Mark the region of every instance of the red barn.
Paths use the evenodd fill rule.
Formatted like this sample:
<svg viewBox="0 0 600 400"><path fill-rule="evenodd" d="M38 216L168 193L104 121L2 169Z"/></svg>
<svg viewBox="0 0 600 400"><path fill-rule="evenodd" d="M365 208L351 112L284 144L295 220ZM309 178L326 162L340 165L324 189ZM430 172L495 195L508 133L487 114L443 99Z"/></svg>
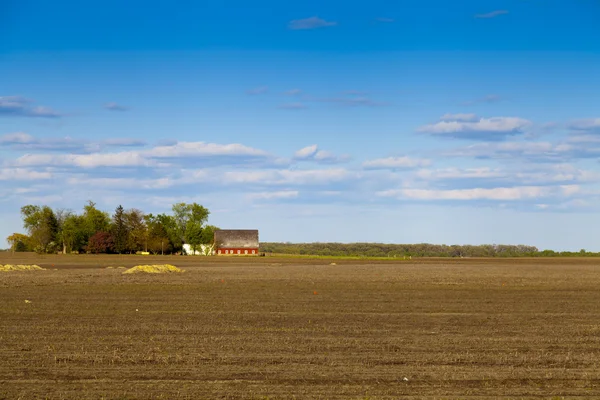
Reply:
<svg viewBox="0 0 600 400"><path fill-rule="evenodd" d="M259 235L258 230L218 230L214 232L215 254L217 255L259 255Z"/></svg>

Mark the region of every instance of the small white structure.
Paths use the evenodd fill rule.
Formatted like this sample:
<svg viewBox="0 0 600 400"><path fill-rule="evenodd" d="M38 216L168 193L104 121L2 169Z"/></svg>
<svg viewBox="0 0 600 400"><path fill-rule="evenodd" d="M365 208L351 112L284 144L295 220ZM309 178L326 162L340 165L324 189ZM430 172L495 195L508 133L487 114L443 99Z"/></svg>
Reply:
<svg viewBox="0 0 600 400"><path fill-rule="evenodd" d="M214 243L213 245L201 244L197 246L196 247L196 251L192 251L192 246L189 244L183 244L183 252L187 255L196 255L207 256L214 255Z"/></svg>

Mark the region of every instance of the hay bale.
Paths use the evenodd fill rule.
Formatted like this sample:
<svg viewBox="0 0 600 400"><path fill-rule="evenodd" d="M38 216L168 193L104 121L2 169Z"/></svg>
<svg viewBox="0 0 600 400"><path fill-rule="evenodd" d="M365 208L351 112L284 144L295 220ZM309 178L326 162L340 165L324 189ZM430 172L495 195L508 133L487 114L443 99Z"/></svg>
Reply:
<svg viewBox="0 0 600 400"><path fill-rule="evenodd" d="M128 274L145 273L153 274L176 273L180 273L185 271L180 269L175 266L167 264L162 265L139 265L131 268L121 273L124 274Z"/></svg>
<svg viewBox="0 0 600 400"><path fill-rule="evenodd" d="M12 265L8 264L6 265L0 265L0 271L4 272L13 271L33 271L46 270L36 265Z"/></svg>

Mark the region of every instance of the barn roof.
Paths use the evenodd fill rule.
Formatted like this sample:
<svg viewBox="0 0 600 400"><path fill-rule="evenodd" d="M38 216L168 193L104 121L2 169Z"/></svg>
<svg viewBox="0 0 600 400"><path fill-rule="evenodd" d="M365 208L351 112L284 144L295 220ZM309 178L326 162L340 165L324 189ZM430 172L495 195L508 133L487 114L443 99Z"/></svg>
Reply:
<svg viewBox="0 0 600 400"><path fill-rule="evenodd" d="M248 230L230 229L228 230L216 230L214 236L214 240L217 247L242 248L259 248L259 234L258 230Z"/></svg>

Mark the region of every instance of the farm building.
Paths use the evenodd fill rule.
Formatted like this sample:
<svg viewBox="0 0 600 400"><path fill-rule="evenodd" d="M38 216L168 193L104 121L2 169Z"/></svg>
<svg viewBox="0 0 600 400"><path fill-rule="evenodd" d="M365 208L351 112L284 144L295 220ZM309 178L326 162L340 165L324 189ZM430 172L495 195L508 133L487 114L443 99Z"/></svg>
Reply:
<svg viewBox="0 0 600 400"><path fill-rule="evenodd" d="M215 251L216 255L259 255L259 235L258 230L217 230L214 235Z"/></svg>

